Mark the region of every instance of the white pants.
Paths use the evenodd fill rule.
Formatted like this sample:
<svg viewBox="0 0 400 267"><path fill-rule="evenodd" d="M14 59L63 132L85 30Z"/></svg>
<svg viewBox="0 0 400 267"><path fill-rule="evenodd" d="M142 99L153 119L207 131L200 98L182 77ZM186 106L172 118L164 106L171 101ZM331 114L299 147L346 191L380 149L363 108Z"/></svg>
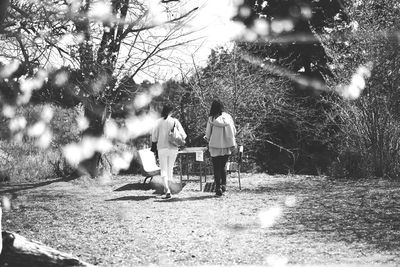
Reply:
<svg viewBox="0 0 400 267"><path fill-rule="evenodd" d="M166 178L167 178L170 182L173 177L173 169L175 161L177 157L178 151L174 149L165 148L163 149L158 150L158 154L159 158L161 173L161 177Z"/></svg>

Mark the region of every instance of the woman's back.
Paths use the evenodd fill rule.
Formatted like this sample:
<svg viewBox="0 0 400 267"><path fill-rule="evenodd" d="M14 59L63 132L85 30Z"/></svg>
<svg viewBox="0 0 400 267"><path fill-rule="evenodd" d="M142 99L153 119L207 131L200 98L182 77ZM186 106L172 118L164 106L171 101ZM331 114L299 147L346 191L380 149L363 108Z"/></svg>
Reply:
<svg viewBox="0 0 400 267"><path fill-rule="evenodd" d="M209 138L209 146L219 148L226 148L236 146L235 136L236 130L232 117L227 113L223 112L221 115L214 119L210 117L207 125L206 134L207 138Z"/></svg>
<svg viewBox="0 0 400 267"><path fill-rule="evenodd" d="M157 142L157 149L169 148L172 149L177 149L177 147L169 143L168 137L169 133L174 126L175 123L175 126L186 139L186 134L183 129L180 123L177 119L170 116L169 115L166 119L162 118L161 118L157 121L156 126L153 133L152 134L152 142Z"/></svg>

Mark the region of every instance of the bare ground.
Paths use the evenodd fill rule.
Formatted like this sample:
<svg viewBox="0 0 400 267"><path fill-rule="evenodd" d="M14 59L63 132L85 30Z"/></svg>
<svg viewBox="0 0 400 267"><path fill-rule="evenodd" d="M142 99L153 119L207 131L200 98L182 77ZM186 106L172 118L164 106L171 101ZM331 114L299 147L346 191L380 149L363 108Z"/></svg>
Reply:
<svg viewBox="0 0 400 267"><path fill-rule="evenodd" d="M103 266L171 265L280 265L278 263L328 265L340 264L400 266L400 181L370 179L354 181L334 180L324 177L296 176L270 176L262 174L246 174L242 179L242 190L238 189L237 176L230 176L227 194L219 199L209 192L200 192L198 183L189 183L169 200L163 199L157 187L142 187L140 176L116 176L107 184L84 177L71 181L56 180L52 182L26 185L1 185L0 194L11 199L11 209L3 214L3 229L15 231L28 238L36 240L62 251L71 253L90 263Z"/></svg>

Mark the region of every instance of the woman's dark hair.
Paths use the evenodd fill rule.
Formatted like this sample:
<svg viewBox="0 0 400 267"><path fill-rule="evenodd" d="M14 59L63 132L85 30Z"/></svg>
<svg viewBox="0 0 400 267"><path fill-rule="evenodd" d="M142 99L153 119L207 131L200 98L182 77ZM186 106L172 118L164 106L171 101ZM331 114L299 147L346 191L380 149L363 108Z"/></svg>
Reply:
<svg viewBox="0 0 400 267"><path fill-rule="evenodd" d="M165 119L166 119L173 109L171 105L167 104L165 104L162 109L161 114L161 116Z"/></svg>
<svg viewBox="0 0 400 267"><path fill-rule="evenodd" d="M209 116L213 118L215 118L221 115L224 109L224 107L221 101L219 100L214 100L211 105Z"/></svg>

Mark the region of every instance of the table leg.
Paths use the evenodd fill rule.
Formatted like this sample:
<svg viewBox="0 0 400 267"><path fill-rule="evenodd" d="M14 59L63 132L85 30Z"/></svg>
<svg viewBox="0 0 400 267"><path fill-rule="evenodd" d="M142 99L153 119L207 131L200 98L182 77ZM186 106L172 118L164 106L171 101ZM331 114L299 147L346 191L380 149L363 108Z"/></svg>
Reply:
<svg viewBox="0 0 400 267"><path fill-rule="evenodd" d="M181 188L183 186L182 181L182 153L179 157L180 171L180 178Z"/></svg>
<svg viewBox="0 0 400 267"><path fill-rule="evenodd" d="M188 158L188 154L186 154L186 161L187 175L187 181L189 181L189 163L188 165L189 161Z"/></svg>
<svg viewBox="0 0 400 267"><path fill-rule="evenodd" d="M241 179L240 174L240 163L238 166L238 173L239 187L240 191L241 189L241 182L240 177Z"/></svg>
<svg viewBox="0 0 400 267"><path fill-rule="evenodd" d="M203 164L199 163L200 166L199 167L200 171L199 169L200 173L200 191L202 191L202 165Z"/></svg>

